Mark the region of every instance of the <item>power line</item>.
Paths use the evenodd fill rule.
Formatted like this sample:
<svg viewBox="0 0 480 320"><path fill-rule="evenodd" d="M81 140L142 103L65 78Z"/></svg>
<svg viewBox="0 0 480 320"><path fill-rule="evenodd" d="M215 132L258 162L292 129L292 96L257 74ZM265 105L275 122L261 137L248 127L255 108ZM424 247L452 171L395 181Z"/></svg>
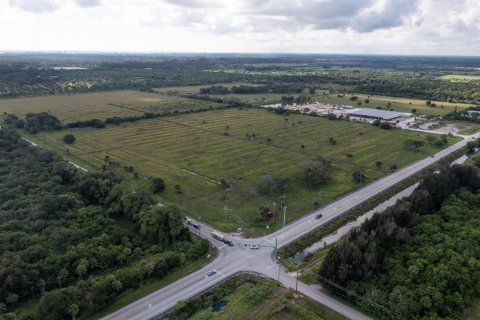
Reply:
<svg viewBox="0 0 480 320"><path fill-rule="evenodd" d="M349 300L355 303L361 305L356 299L360 301L362 305L368 308L369 306L372 307L373 311L378 311L382 314L386 314L392 319L404 320L404 318L386 307L379 304L365 297L348 290L348 289L322 276L317 274L318 279L324 282L328 285L338 290L340 294ZM350 298L352 295L355 299Z"/></svg>

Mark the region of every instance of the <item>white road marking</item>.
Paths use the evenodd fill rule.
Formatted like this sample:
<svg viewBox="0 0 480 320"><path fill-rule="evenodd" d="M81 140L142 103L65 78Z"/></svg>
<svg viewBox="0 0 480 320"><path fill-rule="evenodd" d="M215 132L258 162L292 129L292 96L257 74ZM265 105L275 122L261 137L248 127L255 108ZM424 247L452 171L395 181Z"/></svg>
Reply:
<svg viewBox="0 0 480 320"><path fill-rule="evenodd" d="M240 255L242 257L247 257L247 256L251 257L252 256L250 251L248 251Z"/></svg>

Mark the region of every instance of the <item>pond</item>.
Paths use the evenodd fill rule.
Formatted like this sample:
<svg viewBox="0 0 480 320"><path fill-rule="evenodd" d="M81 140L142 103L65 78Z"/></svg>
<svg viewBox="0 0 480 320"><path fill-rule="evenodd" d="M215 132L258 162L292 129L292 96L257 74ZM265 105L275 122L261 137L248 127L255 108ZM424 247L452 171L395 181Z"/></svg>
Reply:
<svg viewBox="0 0 480 320"><path fill-rule="evenodd" d="M213 313L214 312L218 312L225 306L230 302L226 300L222 300L218 302L212 306Z"/></svg>

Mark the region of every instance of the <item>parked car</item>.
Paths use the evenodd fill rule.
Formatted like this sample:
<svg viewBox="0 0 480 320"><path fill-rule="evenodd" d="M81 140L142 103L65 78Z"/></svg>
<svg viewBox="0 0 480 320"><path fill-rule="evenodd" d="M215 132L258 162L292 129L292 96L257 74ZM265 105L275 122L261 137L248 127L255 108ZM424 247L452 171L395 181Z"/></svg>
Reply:
<svg viewBox="0 0 480 320"><path fill-rule="evenodd" d="M315 217L315 219L319 219L323 217L323 215L321 214L317 214Z"/></svg>
<svg viewBox="0 0 480 320"><path fill-rule="evenodd" d="M258 249L261 247L257 244L250 244L250 249Z"/></svg>
<svg viewBox="0 0 480 320"><path fill-rule="evenodd" d="M217 273L216 270L212 270L208 272L207 275L209 277L215 275Z"/></svg>

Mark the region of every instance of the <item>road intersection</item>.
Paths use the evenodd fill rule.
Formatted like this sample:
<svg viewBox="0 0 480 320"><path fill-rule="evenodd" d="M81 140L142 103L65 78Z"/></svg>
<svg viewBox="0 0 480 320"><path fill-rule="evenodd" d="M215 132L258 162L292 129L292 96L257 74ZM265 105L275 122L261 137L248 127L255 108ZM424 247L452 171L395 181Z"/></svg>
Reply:
<svg viewBox="0 0 480 320"><path fill-rule="evenodd" d="M276 242L279 248L344 214L364 202L434 163L444 157L458 150L466 145L468 141L479 138L480 134L471 135L428 158L421 160L388 175L350 193L324 207L314 211L291 223L271 234L255 239L247 239L232 235L227 237L235 245L229 246L211 237L211 233L216 230L207 225L194 221L201 226L200 230L190 227L192 232L210 240L217 249L218 255L213 261L199 270L120 309L104 318L109 320L130 319L135 320L152 319L172 309L178 301L188 299L216 285L226 278L242 272L251 272L280 281L286 287L295 288L296 279L284 271L277 262L273 253ZM337 300L315 287L298 282L298 291L350 319L370 319L369 317ZM260 249L250 249L250 244L258 244ZM216 270L215 274L211 276L206 275L210 270ZM315 219L316 214L322 214L321 218Z"/></svg>

